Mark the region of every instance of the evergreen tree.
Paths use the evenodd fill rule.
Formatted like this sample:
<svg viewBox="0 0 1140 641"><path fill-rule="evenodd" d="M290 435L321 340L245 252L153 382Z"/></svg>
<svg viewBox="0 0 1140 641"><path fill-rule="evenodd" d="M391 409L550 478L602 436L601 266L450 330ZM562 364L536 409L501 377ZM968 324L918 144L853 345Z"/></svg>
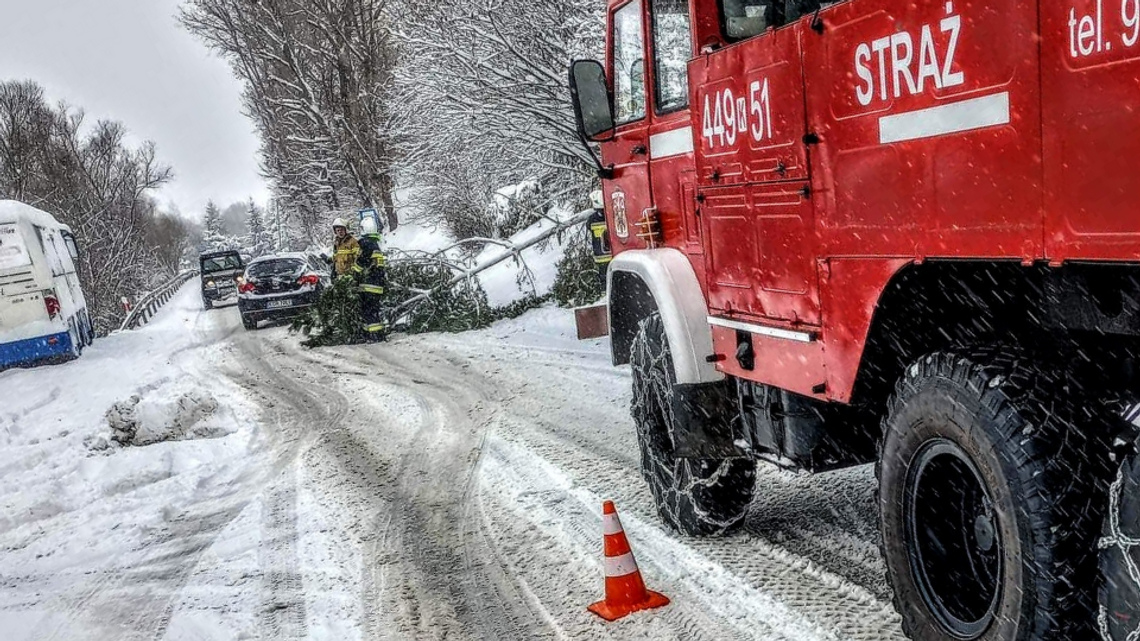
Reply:
<svg viewBox="0 0 1140 641"><path fill-rule="evenodd" d="M207 204L204 222L204 230L201 251L213 251L238 248L234 239L226 234L223 225L223 221L220 210L211 199Z"/></svg>
<svg viewBox="0 0 1140 641"><path fill-rule="evenodd" d="M262 211L251 198L247 208L247 221L248 237L247 246L251 255L255 258L265 255L273 251L273 244L265 224Z"/></svg>

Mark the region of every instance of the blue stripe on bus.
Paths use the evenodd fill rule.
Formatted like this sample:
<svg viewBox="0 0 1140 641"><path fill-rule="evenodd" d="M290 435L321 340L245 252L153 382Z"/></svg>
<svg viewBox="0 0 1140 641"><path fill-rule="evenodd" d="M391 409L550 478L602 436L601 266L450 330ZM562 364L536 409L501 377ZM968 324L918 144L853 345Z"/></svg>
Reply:
<svg viewBox="0 0 1140 641"><path fill-rule="evenodd" d="M70 335L67 331L61 333L5 343L0 344L0 368L33 362L54 356L69 353L72 347Z"/></svg>

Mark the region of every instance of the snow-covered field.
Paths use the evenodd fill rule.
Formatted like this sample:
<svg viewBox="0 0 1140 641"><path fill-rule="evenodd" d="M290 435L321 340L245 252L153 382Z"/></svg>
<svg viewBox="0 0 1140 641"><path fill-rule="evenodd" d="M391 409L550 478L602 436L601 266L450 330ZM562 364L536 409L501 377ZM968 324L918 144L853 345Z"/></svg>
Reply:
<svg viewBox="0 0 1140 641"><path fill-rule="evenodd" d="M383 345L306 350L283 327L245 333L233 308L202 312L194 288L189 286L145 329L101 339L78 362L0 374L0 637L7 639L441 639L901 639L876 547L873 479L866 467L812 477L762 467L744 532L724 540L682 538L662 528L637 468L636 443L628 413L628 370L610 367L606 341L575 342L570 312L549 307L464 335L399 336ZM673 598L671 606L606 624L584 610L602 595L601 500L615 499L647 584Z"/></svg>

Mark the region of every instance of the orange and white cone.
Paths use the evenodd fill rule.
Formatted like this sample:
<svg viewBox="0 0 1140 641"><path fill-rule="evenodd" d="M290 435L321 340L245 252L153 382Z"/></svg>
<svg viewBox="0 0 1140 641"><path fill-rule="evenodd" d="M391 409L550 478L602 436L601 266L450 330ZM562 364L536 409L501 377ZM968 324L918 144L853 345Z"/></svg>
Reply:
<svg viewBox="0 0 1140 641"><path fill-rule="evenodd" d="M669 603L669 599L663 595L646 589L613 502L606 500L603 507L603 515L605 586L605 600L589 605L587 609L608 621L613 621L637 611L661 607Z"/></svg>

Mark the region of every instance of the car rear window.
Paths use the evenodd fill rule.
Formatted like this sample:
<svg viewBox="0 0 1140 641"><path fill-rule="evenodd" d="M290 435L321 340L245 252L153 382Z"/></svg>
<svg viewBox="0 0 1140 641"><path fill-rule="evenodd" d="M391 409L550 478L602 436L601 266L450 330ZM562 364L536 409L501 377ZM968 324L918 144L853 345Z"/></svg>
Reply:
<svg viewBox="0 0 1140 641"><path fill-rule="evenodd" d="M292 258L288 259L277 259L262 261L250 265L247 270L247 275L252 278L280 277L292 275L304 268L304 262L299 259Z"/></svg>
<svg viewBox="0 0 1140 641"><path fill-rule="evenodd" d="M218 256L204 259L201 262L201 269L203 273L208 273L225 270L237 269L242 267L241 258L237 254L231 255Z"/></svg>

